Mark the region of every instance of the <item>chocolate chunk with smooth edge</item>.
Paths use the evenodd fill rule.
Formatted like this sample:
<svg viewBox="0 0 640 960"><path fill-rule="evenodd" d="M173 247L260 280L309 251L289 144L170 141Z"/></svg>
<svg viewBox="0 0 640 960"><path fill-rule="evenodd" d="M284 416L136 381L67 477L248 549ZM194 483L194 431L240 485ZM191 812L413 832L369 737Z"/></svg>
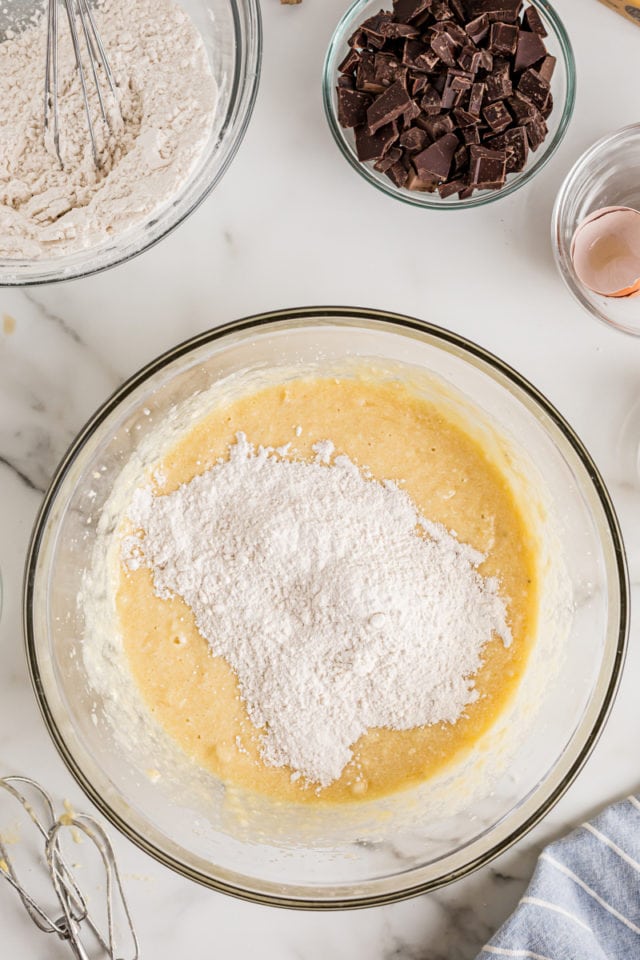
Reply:
<svg viewBox="0 0 640 960"><path fill-rule="evenodd" d="M355 73L360 57L360 53L356 50L352 48L345 57L341 64L339 65L338 69L340 73L349 74Z"/></svg>
<svg viewBox="0 0 640 960"><path fill-rule="evenodd" d="M528 101L523 99L516 94L506 100L508 106L518 124L523 124L532 118L535 114L535 107Z"/></svg>
<svg viewBox="0 0 640 960"><path fill-rule="evenodd" d="M480 43L485 38L489 32L490 26L489 17L485 14L483 14L466 24L465 29L467 33L476 45Z"/></svg>
<svg viewBox="0 0 640 960"><path fill-rule="evenodd" d="M553 96L550 91L546 104L540 111L542 116L545 120L549 117L553 109Z"/></svg>
<svg viewBox="0 0 640 960"><path fill-rule="evenodd" d="M345 128L354 127L366 123L367 117L367 110L371 102L371 96L353 89L340 88L338 91L338 120L341 126Z"/></svg>
<svg viewBox="0 0 640 960"><path fill-rule="evenodd" d="M470 46L466 46L461 49L457 59L458 65L467 72L474 74L479 70L482 57L481 52L475 48Z"/></svg>
<svg viewBox="0 0 640 960"><path fill-rule="evenodd" d="M547 101L550 91L549 84L534 70L531 67L522 74L517 85L517 91L520 96L530 101L533 105L539 109L543 108Z"/></svg>
<svg viewBox="0 0 640 960"><path fill-rule="evenodd" d="M454 154L459 144L458 138L451 132L441 137L420 153L414 157L415 168L420 178L426 180L433 178L437 180L443 180L448 177Z"/></svg>
<svg viewBox="0 0 640 960"><path fill-rule="evenodd" d="M359 159L363 162L380 159L398 138L399 133L397 123L393 122L377 130L375 134L370 134L366 125L362 125L355 128L355 134L356 152Z"/></svg>
<svg viewBox="0 0 640 960"><path fill-rule="evenodd" d="M430 44L433 51L439 58L442 62L451 67L456 66L456 52L459 45L445 32L434 35L431 39Z"/></svg>
<svg viewBox="0 0 640 960"><path fill-rule="evenodd" d="M524 169L527 161L529 146L524 126L519 126L508 130L486 141L486 146L494 150L504 150L506 154L506 173L518 172Z"/></svg>
<svg viewBox="0 0 640 960"><path fill-rule="evenodd" d="M406 167L399 160L387 170L387 176L394 184L396 186L400 188L405 186L409 173Z"/></svg>
<svg viewBox="0 0 640 960"><path fill-rule="evenodd" d="M468 42L468 36L461 26L460 26L454 21L446 21L441 24L443 32L446 32L458 45L462 46Z"/></svg>
<svg viewBox="0 0 640 960"><path fill-rule="evenodd" d="M371 44L376 47L380 48L384 45L385 37L381 30L381 25L392 19L392 13L381 11L379 13L372 16L362 23L361 29L365 34Z"/></svg>
<svg viewBox="0 0 640 960"><path fill-rule="evenodd" d="M355 89L355 77L348 75L340 75L337 80L337 88L350 89Z"/></svg>
<svg viewBox="0 0 640 960"><path fill-rule="evenodd" d="M497 189L503 185L506 177L506 151L494 151L483 146L471 145L469 149L470 155L470 185L479 189Z"/></svg>
<svg viewBox="0 0 640 960"><path fill-rule="evenodd" d="M546 52L546 48L544 43L540 36L532 32L520 30L518 34L518 39L514 65L514 71L519 72L528 68L545 57Z"/></svg>
<svg viewBox="0 0 640 960"><path fill-rule="evenodd" d="M467 108L468 112L478 117L481 111L484 96L486 88L484 83L477 82L472 85Z"/></svg>
<svg viewBox="0 0 640 960"><path fill-rule="evenodd" d="M524 11L524 22L530 31L537 34L541 37L547 37L547 31L537 9L530 4Z"/></svg>
<svg viewBox="0 0 640 960"><path fill-rule="evenodd" d="M512 124L512 119L511 115L502 101L497 101L484 108L483 113L483 117L487 123L495 133L500 133Z"/></svg>
<svg viewBox="0 0 640 960"><path fill-rule="evenodd" d="M383 84L390 84L396 81L398 71L401 65L399 60L392 54L381 52L374 55L374 79Z"/></svg>
<svg viewBox="0 0 640 960"><path fill-rule="evenodd" d="M394 15L397 20L407 23L414 19L424 12L428 10L429 6L429 0L394 0Z"/></svg>
<svg viewBox="0 0 640 960"><path fill-rule="evenodd" d="M385 91L385 86L380 81L376 79L375 70L375 61L373 53L365 50L361 53L356 72L356 86L358 90L371 93L381 93Z"/></svg>
<svg viewBox="0 0 640 960"><path fill-rule="evenodd" d="M478 116L471 114L469 111L462 108L454 108L453 115L457 126L461 129L478 124L479 120Z"/></svg>
<svg viewBox="0 0 640 960"><path fill-rule="evenodd" d="M403 153L401 149L397 147L391 147L385 155L374 163L374 168L379 172L385 173L393 164L401 160Z"/></svg>
<svg viewBox="0 0 640 960"><path fill-rule="evenodd" d="M445 199L465 189L466 185L463 180L452 180L439 184L437 188L442 199Z"/></svg>
<svg viewBox="0 0 640 960"><path fill-rule="evenodd" d="M529 145L532 151L536 151L543 142L548 132L548 128L545 119L540 113L536 111L536 115L526 123L525 128Z"/></svg>
<svg viewBox="0 0 640 960"><path fill-rule="evenodd" d="M434 192L438 182L431 178L424 178L414 171L409 171L405 185L407 189L423 192Z"/></svg>
<svg viewBox="0 0 640 960"><path fill-rule="evenodd" d="M435 115L441 112L441 94L430 84L425 90L424 94L420 102L421 109L428 115Z"/></svg>
<svg viewBox="0 0 640 960"><path fill-rule="evenodd" d="M431 140L435 141L444 136L454 131L455 127L454 122L448 114L444 114L436 116L420 118L419 126L427 132Z"/></svg>
<svg viewBox="0 0 640 960"><path fill-rule="evenodd" d="M522 4L522 0L469 0L468 6L471 17L475 17L485 13L491 22L499 21L514 23L518 18L520 10Z"/></svg>
<svg viewBox="0 0 640 960"><path fill-rule="evenodd" d="M518 29L516 25L508 23L496 22L491 25L489 44L489 48L494 54L501 55L512 55L516 50L518 39Z"/></svg>
<svg viewBox="0 0 640 960"><path fill-rule="evenodd" d="M413 102L408 93L405 83L399 80L386 89L384 93L377 97L368 109L367 114L367 122L370 134L374 134L377 130L395 120L410 107Z"/></svg>
<svg viewBox="0 0 640 960"><path fill-rule="evenodd" d="M555 68L556 62L556 58L548 53L542 61L537 70L538 73L543 80L550 84Z"/></svg>
<svg viewBox="0 0 640 960"><path fill-rule="evenodd" d="M426 131L418 127L412 127L402 133L398 141L400 146L412 153L416 153L422 151L426 145L428 137Z"/></svg>
<svg viewBox="0 0 640 960"><path fill-rule="evenodd" d="M508 64L496 68L493 72L486 77L486 91L485 98L487 102L505 99L513 93L513 88L509 72Z"/></svg>
<svg viewBox="0 0 640 960"><path fill-rule="evenodd" d="M381 25L380 29L384 37L388 40L404 38L412 39L420 36L420 30L416 27L408 24L396 23L391 20Z"/></svg>

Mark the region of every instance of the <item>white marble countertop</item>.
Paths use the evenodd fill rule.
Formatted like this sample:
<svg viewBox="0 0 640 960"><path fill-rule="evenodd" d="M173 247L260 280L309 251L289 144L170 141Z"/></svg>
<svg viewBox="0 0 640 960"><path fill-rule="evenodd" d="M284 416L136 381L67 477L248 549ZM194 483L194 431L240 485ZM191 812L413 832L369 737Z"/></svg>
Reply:
<svg viewBox="0 0 640 960"><path fill-rule="evenodd" d="M501 356L534 382L578 430L601 468L619 512L629 555L634 602L640 600L640 482L634 457L640 437L640 342L597 324L573 302L555 271L548 237L553 198L567 169L586 146L606 132L638 118L638 64L640 30L592 0L556 0L576 49L579 97L572 126L558 154L532 184L508 199L465 214L429 213L398 204L375 192L349 168L335 147L322 114L320 80L324 50L346 0L305 0L298 8L263 0L265 35L263 76L254 118L236 160L218 188L190 220L157 247L127 265L86 281L0 293L0 416L0 562L5 594L0 631L0 771L29 773L81 810L90 806L64 767L46 733L28 679L21 634L20 607L22 569L31 526L53 468L78 428L108 394L143 363L180 340L216 324L272 308L327 303L387 308L425 318L464 334ZM202 889L158 866L112 830L145 957L166 960L179 954L198 960L228 955L283 960L392 960L469 960L518 902L541 847L606 803L640 787L637 745L640 734L640 625L635 618L621 690L603 736L574 786L541 825L493 864L442 891L389 907L344 913L292 912L251 905ZM0 888L1 956L65 960L67 948L32 929L8 889Z"/></svg>

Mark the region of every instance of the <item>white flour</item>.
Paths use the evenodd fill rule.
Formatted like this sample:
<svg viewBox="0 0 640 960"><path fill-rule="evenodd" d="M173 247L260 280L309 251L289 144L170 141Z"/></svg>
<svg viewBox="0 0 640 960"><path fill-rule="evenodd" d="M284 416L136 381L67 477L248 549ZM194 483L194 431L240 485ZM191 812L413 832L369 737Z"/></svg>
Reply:
<svg viewBox="0 0 640 960"><path fill-rule="evenodd" d="M139 533L124 539L123 557L132 570L144 563L152 569L157 596L181 595L194 612L198 628L215 654L224 657L236 671L251 720L264 731L261 749L264 761L275 766L289 765L296 775L323 786L338 778L351 757L353 745L369 727L406 729L425 724L455 721L476 697L472 677L481 664L483 647L496 633L507 646L512 640L495 580L483 578L476 569L483 556L419 515L409 496L394 484L368 480L346 456L332 458L333 446L328 440L316 445L317 461L311 464L285 459L275 451L253 448L240 433L228 459L167 495L155 495L149 486L136 490L127 516Z"/></svg>
<svg viewBox="0 0 640 960"><path fill-rule="evenodd" d="M96 173L68 26L62 5L59 11L59 56L61 153L65 168L61 169L51 142L43 142L43 115L46 18L0 45L0 257L33 259L60 255L100 243L147 219L176 194L187 179L209 136L215 113L217 91L200 34L187 14L171 0L107 0L96 9L96 20L119 87L119 102L124 123L114 136L100 120L96 125L103 168ZM93 117L98 118L97 94L87 65Z"/></svg>

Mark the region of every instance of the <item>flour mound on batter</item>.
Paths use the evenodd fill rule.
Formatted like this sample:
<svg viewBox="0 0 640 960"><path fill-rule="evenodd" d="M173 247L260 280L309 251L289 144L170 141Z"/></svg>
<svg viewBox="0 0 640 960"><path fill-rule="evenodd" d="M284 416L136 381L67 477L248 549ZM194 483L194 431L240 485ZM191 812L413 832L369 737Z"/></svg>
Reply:
<svg viewBox="0 0 640 960"><path fill-rule="evenodd" d="M315 463L287 459L287 452L253 447L240 432L226 460L167 495L157 495L150 486L136 490L127 516L134 533L123 538L122 557L131 570L145 564L152 570L156 595L164 599L178 594L193 610L198 628L214 655L224 657L235 670L250 719L261 732L261 755L266 764L285 767L322 787L336 780L352 757L352 746L369 728L409 729L427 724L454 723L477 696L472 678L481 665L483 647L497 635L507 647L512 641L505 606L495 579L482 577L477 569L485 557L418 513L410 497L394 483L369 479L348 457L333 455L333 445L327 440L317 443Z"/></svg>

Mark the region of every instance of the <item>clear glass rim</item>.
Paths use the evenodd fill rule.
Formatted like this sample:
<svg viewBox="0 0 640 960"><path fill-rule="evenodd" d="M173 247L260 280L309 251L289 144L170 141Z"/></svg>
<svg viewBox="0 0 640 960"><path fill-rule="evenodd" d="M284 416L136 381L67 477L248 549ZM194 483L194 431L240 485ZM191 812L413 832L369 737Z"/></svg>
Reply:
<svg viewBox="0 0 640 960"><path fill-rule="evenodd" d="M562 240L565 212L576 180L596 156L603 150L624 139L630 134L640 135L640 121L625 126L603 136L583 152L574 163L561 184L554 205L551 222L551 238L556 266L567 288L574 298L586 312L606 326L633 337L640 337L640 324L633 327L614 321L596 308L584 294L580 284L575 280L570 261L570 255Z"/></svg>
<svg viewBox="0 0 640 960"><path fill-rule="evenodd" d="M104 817L144 852L181 875L210 888L252 902L281 907L310 910L337 910L383 905L426 893L460 879L493 860L529 832L561 798L582 768L598 740L615 699L626 653L629 625L629 585L625 551L619 524L608 490L592 458L569 424L541 392L503 361L471 341L434 324L399 314L362 308L328 306L291 309L250 316L203 333L184 341L146 365L112 394L83 427L62 460L49 486L35 523L27 555L23 591L23 626L29 672L38 704L50 736L72 776ZM230 335L269 327L277 328L314 321L321 322L369 323L374 328L380 321L409 335L432 338L447 351L458 353L502 383L516 388L533 410L541 411L553 423L578 459L595 494L611 541L609 559L618 608L615 643L610 671L601 673L594 688L599 690L595 718L578 739L574 731L564 776L542 796L536 808L501 839L486 847L478 856L447 874L414 883L410 877L425 868L415 867L405 872L352 884L336 885L343 895L323 895L323 889L310 886L278 884L253 879L257 887L228 882L187 864L158 847L111 807L80 767L55 720L39 666L33 614L34 588L49 517L66 475L85 446L109 415L140 385L174 361L199 348ZM530 796L542 788L536 786ZM586 723L584 716L578 729Z"/></svg>
<svg viewBox="0 0 640 960"><path fill-rule="evenodd" d="M564 137L574 110L576 91L576 70L574 53L566 30L560 18L548 0L528 0L532 5L543 12L551 25L562 52L566 79L566 92L559 124L552 138L546 144L532 165L516 177L511 178L502 189L462 200L448 201L431 199L431 195L401 190L375 177L367 165L359 161L354 152L346 143L335 112L332 93L335 81L332 65L336 51L343 44L345 36L353 32L362 9L367 6L370 0L356 0L340 20L330 41L323 68L322 94L325 113L332 135L342 154L354 170L382 193L411 206L440 211L469 209L483 206L507 197L530 181L551 159Z"/></svg>
<svg viewBox="0 0 640 960"><path fill-rule="evenodd" d="M165 227L157 236L153 236L136 249L114 254L103 262L87 268L80 263L64 273L66 258L37 261L0 259L0 287L36 286L82 279L99 274L134 259L152 248L175 230L203 203L226 172L242 143L252 115L257 96L261 71L263 40L262 21L259 0L230 0L236 40L236 48L239 52L232 80L230 98L224 122L219 132L218 139L222 140L232 125L236 125L235 137L224 156L220 165L209 178L191 204L173 220L169 218ZM247 29L241 28L239 8L243 8ZM71 256L81 258L85 251L78 251ZM24 271L13 277L9 276L13 270ZM244 41L241 45L240 36Z"/></svg>

